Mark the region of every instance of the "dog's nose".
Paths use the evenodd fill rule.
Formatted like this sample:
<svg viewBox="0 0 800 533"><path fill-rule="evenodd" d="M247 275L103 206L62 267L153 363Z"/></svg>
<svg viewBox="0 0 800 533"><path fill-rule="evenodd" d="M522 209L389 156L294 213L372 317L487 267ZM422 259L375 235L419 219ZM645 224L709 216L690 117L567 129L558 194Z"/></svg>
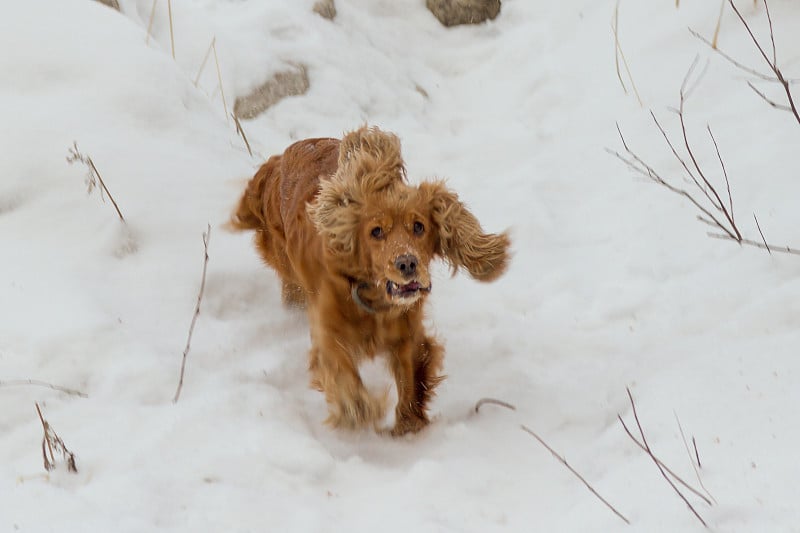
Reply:
<svg viewBox="0 0 800 533"><path fill-rule="evenodd" d="M400 272L404 277L408 278L414 275L416 271L418 260L414 255L409 254L405 254L396 258L395 262L395 266Z"/></svg>

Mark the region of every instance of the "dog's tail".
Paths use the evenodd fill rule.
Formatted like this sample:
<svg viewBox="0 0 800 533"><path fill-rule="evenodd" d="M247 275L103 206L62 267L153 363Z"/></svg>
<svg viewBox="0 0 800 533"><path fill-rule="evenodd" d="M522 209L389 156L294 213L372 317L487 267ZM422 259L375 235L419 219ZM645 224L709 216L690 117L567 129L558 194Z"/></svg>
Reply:
<svg viewBox="0 0 800 533"><path fill-rule="evenodd" d="M262 166L249 182L247 187L227 225L227 229L235 231L256 230L265 228L266 222L264 211L264 194L274 162L270 160Z"/></svg>

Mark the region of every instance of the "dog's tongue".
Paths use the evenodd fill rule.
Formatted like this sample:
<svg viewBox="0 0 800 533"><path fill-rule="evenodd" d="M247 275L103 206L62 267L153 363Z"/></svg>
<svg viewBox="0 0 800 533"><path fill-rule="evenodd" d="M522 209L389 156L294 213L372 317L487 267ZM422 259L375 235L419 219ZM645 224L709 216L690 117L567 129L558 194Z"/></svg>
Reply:
<svg viewBox="0 0 800 533"><path fill-rule="evenodd" d="M400 291L404 292L415 291L420 289L420 284L416 281L407 284L399 287Z"/></svg>

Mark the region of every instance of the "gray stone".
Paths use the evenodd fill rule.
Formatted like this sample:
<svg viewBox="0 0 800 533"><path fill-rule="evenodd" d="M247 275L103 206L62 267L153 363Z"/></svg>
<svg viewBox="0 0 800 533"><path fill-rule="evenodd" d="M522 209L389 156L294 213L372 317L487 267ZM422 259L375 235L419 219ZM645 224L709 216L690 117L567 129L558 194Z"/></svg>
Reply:
<svg viewBox="0 0 800 533"><path fill-rule="evenodd" d="M488 20L493 20L499 14L501 6L501 0L427 0L426 4L428 8L437 18L442 24L448 27L457 25L468 24L478 24Z"/></svg>
<svg viewBox="0 0 800 533"><path fill-rule="evenodd" d="M118 1L119 0L95 0L114 9L118 11L120 11L120 7Z"/></svg>
<svg viewBox="0 0 800 533"><path fill-rule="evenodd" d="M306 66L300 65L292 69L278 72L264 83L245 96L237 97L234 106L234 113L238 118L249 119L256 117L285 97L305 94L310 86Z"/></svg>
<svg viewBox="0 0 800 533"><path fill-rule="evenodd" d="M324 18L329 20L333 20L337 14L334 2L334 0L318 0L313 7L313 11Z"/></svg>

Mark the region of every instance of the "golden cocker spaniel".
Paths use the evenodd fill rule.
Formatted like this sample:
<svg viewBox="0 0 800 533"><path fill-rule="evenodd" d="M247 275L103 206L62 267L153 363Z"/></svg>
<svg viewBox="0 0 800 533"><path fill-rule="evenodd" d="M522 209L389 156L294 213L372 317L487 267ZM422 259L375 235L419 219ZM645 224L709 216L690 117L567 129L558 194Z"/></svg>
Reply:
<svg viewBox="0 0 800 533"><path fill-rule="evenodd" d="M491 281L502 275L509 261L509 235L484 233L477 219L442 181L424 182L416 186L408 184L399 139L396 135L366 126L345 135L341 140L330 138L307 139L292 144L280 155L271 156L250 181L230 222L236 230L256 230L255 241L260 256L281 276L283 304L307 309L311 331L310 368L312 386L324 392L329 409L328 424L348 428L376 427L385 415L386 400L367 392L357 368L361 359L387 354L398 392L393 436L418 431L428 424L427 405L441 377L443 347L423 329L423 305L432 289L429 265L436 257L450 264L454 272L461 268L479 281Z"/></svg>

